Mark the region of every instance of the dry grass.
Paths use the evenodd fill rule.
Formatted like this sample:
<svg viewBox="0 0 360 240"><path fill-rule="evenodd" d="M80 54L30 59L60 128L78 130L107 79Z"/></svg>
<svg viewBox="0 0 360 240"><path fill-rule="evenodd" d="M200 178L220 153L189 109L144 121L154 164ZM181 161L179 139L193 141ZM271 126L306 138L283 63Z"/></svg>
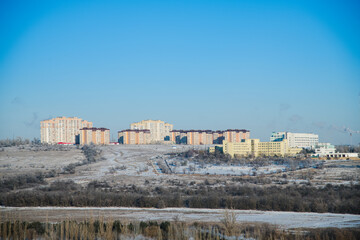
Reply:
<svg viewBox="0 0 360 240"><path fill-rule="evenodd" d="M129 222L125 220L120 221L111 219L104 220L104 216L96 219L92 217L86 220L80 221L74 221L70 219L57 223L24 222L16 220L10 216L4 216L9 221L0 223L0 239L87 239L102 239L106 240L129 239L134 239L137 237L141 239L154 239L161 240L166 239L183 240L188 239L203 240L207 239L212 240L224 239L228 236L236 237L233 239L243 238L266 239L289 239L293 240L302 239L360 239L360 229L336 229L332 228L320 229L300 229L289 231L279 229L275 226L267 224L237 224L236 217L231 211L225 211L221 223L187 223L179 221L175 219L171 222Z"/></svg>

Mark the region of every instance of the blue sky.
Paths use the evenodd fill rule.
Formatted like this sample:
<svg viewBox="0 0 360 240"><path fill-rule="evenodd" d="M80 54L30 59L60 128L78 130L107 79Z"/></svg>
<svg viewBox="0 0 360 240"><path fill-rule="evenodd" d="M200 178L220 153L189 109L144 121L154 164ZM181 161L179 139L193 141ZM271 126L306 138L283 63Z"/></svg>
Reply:
<svg viewBox="0 0 360 240"><path fill-rule="evenodd" d="M130 123L146 119L160 119L174 124L175 129L212 129L243 128L251 130L251 137L268 140L272 131L312 132L320 135L320 141L338 144L360 143L360 134L353 134L352 140L344 128L360 131L360 3L356 1L141 1L31 1L1 0L0 5L0 138L19 136L31 138L40 136L39 122L50 117L63 116L77 116L93 122L95 127L108 127L115 138L117 130L128 128Z"/></svg>

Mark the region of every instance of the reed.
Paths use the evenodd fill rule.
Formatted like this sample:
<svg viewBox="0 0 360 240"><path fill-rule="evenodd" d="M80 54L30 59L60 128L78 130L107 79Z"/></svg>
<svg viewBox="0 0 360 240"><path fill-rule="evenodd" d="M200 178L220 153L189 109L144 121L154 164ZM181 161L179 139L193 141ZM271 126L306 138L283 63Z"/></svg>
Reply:
<svg viewBox="0 0 360 240"><path fill-rule="evenodd" d="M218 223L190 223L182 222L176 219L171 222L158 222L154 221L142 222L120 221L101 217L96 219L92 217L81 221L77 221L69 219L58 223L52 223L28 222L16 220L7 217L8 221L4 221L2 216L0 226L0 239L62 239L86 240L95 239L111 240L124 239L133 239L141 235L146 239L152 239L161 240L165 239L174 240L183 240L191 238L197 240L216 240L225 239L230 236L237 239L243 238L292 240L305 239L313 240L322 239L345 239L349 240L356 239L360 239L360 229L338 229L334 228L314 229L303 229L287 231L268 224L256 224L244 223L240 224L230 220L230 225L224 222ZM234 216L228 215L231 220Z"/></svg>

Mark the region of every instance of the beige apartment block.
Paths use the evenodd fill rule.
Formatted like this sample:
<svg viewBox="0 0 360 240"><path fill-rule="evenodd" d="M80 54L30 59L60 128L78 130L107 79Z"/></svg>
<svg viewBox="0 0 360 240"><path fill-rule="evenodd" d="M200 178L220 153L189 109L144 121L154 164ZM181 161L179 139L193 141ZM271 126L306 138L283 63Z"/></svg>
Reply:
<svg viewBox="0 0 360 240"><path fill-rule="evenodd" d="M180 134L183 132L180 130L174 130L170 132L170 141L174 142L175 143L179 143L180 145L181 141Z"/></svg>
<svg viewBox="0 0 360 240"><path fill-rule="evenodd" d="M213 144L214 143L212 131L205 131L207 132L202 132L202 135L200 141L207 145L209 144Z"/></svg>
<svg viewBox="0 0 360 240"><path fill-rule="evenodd" d="M80 134L80 129L86 127L91 128L93 123L76 117L58 117L48 120L44 120L40 122L41 132L41 143L56 144L60 142L67 143L76 144L76 136Z"/></svg>
<svg viewBox="0 0 360 240"><path fill-rule="evenodd" d="M247 130L241 129L229 129L224 131L198 130L174 130L170 131L170 140L177 144L199 145L218 144L222 144L223 140L225 140L228 142L239 142L245 139L249 139L251 133Z"/></svg>
<svg viewBox="0 0 360 240"><path fill-rule="evenodd" d="M110 130L106 128L84 128L80 129L80 144L83 145L90 144L101 145L105 145L110 144Z"/></svg>
<svg viewBox="0 0 360 240"><path fill-rule="evenodd" d="M140 122L133 123L130 125L130 129L135 130L150 130L150 139L151 143L154 143L163 142L166 138L170 138L170 133L173 129L173 125L160 120L144 120Z"/></svg>
<svg viewBox="0 0 360 240"><path fill-rule="evenodd" d="M206 145L213 144L213 140L212 131L208 130L190 130L186 132L187 142L187 144L192 145Z"/></svg>
<svg viewBox="0 0 360 240"><path fill-rule="evenodd" d="M224 140L228 142L241 142L241 140L245 139L249 139L250 137L250 133L248 130L240 129L227 129L229 130L225 130L223 133Z"/></svg>
<svg viewBox="0 0 360 240"><path fill-rule="evenodd" d="M150 144L151 142L151 135L150 130L146 129L126 129L128 130L119 131L118 134L118 140L120 144L137 144L135 145L142 144Z"/></svg>
<svg viewBox="0 0 360 240"><path fill-rule="evenodd" d="M170 132L170 141L177 144L187 144L187 131L179 130L173 130L171 131Z"/></svg>
<svg viewBox="0 0 360 240"><path fill-rule="evenodd" d="M268 156L294 156L301 152L302 148L290 148L287 140L276 142L262 142L258 139L245 139L240 142L231 142L223 141L223 152L232 156L232 157L237 156L249 156L251 155L256 157L261 155Z"/></svg>
<svg viewBox="0 0 360 240"><path fill-rule="evenodd" d="M213 143L216 144L222 144L222 143L224 139L224 131L219 131L219 130L217 131L213 131L212 133Z"/></svg>

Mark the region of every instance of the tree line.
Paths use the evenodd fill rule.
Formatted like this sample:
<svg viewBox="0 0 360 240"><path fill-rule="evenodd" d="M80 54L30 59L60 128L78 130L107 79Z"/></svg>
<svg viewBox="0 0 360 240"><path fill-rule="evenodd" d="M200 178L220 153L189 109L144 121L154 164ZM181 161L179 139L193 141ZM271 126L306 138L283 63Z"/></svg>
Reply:
<svg viewBox="0 0 360 240"><path fill-rule="evenodd" d="M271 186L272 187L250 186L245 185L239 186L233 185L216 187L204 184L192 188L170 187L163 187L159 186L152 188L141 187L133 185L113 188L105 182L99 182L95 181L90 183L86 187L82 187L72 181L63 182L54 182L48 186L36 188L29 191L3 192L0 196L0 205L7 206L77 206L81 207L90 206L107 207L111 206L134 207L153 207L157 208L172 207L207 208L225 208L282 211L309 212L320 212L345 213L360 214L360 185L352 185L348 186L327 184L324 188L316 188L312 186L303 186L293 185L285 187Z"/></svg>

